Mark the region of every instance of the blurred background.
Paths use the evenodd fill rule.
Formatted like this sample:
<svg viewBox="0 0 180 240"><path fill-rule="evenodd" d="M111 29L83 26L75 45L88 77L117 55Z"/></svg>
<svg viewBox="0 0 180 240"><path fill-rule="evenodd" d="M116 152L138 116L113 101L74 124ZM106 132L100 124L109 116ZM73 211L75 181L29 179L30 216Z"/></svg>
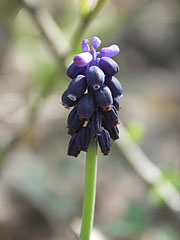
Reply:
<svg viewBox="0 0 180 240"><path fill-rule="evenodd" d="M75 240L79 228L83 199L85 154L81 153L77 159L66 155L68 142L70 138L67 134L66 121L69 111L63 108L60 102L60 96L70 82L65 74L66 68L72 61L72 55L81 51L80 44L83 38L90 38L95 35L102 39L101 47L116 44L120 47L121 53L114 58L119 64L121 69L117 76L123 86L125 96L121 99L120 124L120 139L113 144L111 154L106 158L99 152L95 221L92 240L179 240L179 224L178 213L179 209L180 171L180 159L179 94L180 89L179 76L179 24L179 0L101 0L97 1L79 0L0 0L0 7L0 240Z"/></svg>

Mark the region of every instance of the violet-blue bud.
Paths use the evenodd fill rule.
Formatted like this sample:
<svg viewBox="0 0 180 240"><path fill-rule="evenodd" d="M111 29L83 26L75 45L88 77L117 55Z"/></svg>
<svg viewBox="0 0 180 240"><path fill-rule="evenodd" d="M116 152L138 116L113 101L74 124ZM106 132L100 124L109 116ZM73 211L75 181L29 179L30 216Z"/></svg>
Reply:
<svg viewBox="0 0 180 240"><path fill-rule="evenodd" d="M101 40L97 37L95 36L91 38L91 41L93 44L94 49L96 49L100 46L101 42Z"/></svg>
<svg viewBox="0 0 180 240"><path fill-rule="evenodd" d="M118 46L114 44L115 45L110 45L112 46L102 48L100 52L100 57L112 57L118 54L120 50Z"/></svg>
<svg viewBox="0 0 180 240"><path fill-rule="evenodd" d="M102 57L99 62L99 67L102 69L106 76L112 76L114 75L119 71L119 67L117 63L112 59L108 57Z"/></svg>
<svg viewBox="0 0 180 240"><path fill-rule="evenodd" d="M88 94L84 94L80 100L79 101L77 107L77 111L78 115L81 120L85 120L85 121L90 119L90 118L94 113L94 101L93 97L89 92Z"/></svg>
<svg viewBox="0 0 180 240"><path fill-rule="evenodd" d="M103 129L100 134L100 136L98 136L98 140L101 150L101 151L104 155L108 155L110 153L111 143L110 135L108 131L104 129Z"/></svg>
<svg viewBox="0 0 180 240"><path fill-rule="evenodd" d="M82 50L85 52L91 51L90 50L90 48L88 39L84 39L81 45L82 46Z"/></svg>
<svg viewBox="0 0 180 240"><path fill-rule="evenodd" d="M91 137L90 128L88 127L82 127L78 133L77 140L78 149L81 151L83 151L87 152L90 142Z"/></svg>
<svg viewBox="0 0 180 240"><path fill-rule="evenodd" d="M102 87L95 92L96 102L98 106L100 106L103 110L104 111L108 111L112 109L113 99L110 89L105 85L102 86Z"/></svg>
<svg viewBox="0 0 180 240"><path fill-rule="evenodd" d="M102 84L103 84L105 80L105 76L103 72L99 67L95 66L91 66L88 71L86 76L87 78L87 82L88 86L92 87L95 91L99 89Z"/></svg>
<svg viewBox="0 0 180 240"><path fill-rule="evenodd" d="M67 89L63 94L61 98L62 102L62 105L66 108L68 108L76 105L78 101L79 100L73 101L71 100L67 97L69 93Z"/></svg>
<svg viewBox="0 0 180 240"><path fill-rule="evenodd" d="M113 98L117 98L121 97L122 93L122 86L119 80L113 76L111 77L106 77L105 79L105 83L110 89L112 93Z"/></svg>
<svg viewBox="0 0 180 240"><path fill-rule="evenodd" d="M73 101L75 101L83 95L87 88L87 84L86 77L83 75L79 75L75 77L70 83L68 87L68 93L70 93L66 96Z"/></svg>
<svg viewBox="0 0 180 240"><path fill-rule="evenodd" d="M80 74L81 74L85 75L87 67L85 66L83 67L79 67L74 64L76 63L72 63L67 70L67 72L66 72L68 76L69 77L73 79L75 77Z"/></svg>
<svg viewBox="0 0 180 240"><path fill-rule="evenodd" d="M71 138L69 142L67 154L70 156L78 157L77 156L79 155L80 151L78 148L77 141L77 133L75 133Z"/></svg>
<svg viewBox="0 0 180 240"><path fill-rule="evenodd" d="M85 52L78 54L74 56L74 59L73 59L76 66L81 67L85 66L92 61L93 57L92 56L89 52Z"/></svg>

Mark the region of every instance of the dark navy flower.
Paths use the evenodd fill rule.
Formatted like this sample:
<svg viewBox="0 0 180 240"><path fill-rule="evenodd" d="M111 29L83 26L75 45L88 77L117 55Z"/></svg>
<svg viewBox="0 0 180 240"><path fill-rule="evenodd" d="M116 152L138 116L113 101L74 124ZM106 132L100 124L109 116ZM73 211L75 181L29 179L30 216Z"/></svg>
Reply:
<svg viewBox="0 0 180 240"><path fill-rule="evenodd" d="M113 98L113 104L115 107L118 112L121 108L120 105L120 98Z"/></svg>
<svg viewBox="0 0 180 240"><path fill-rule="evenodd" d="M80 67L76 66L74 62L69 66L70 67L66 70L68 71L66 72L68 76L69 77L73 79L74 78L78 75L80 74L84 75L86 72L87 68L86 66Z"/></svg>
<svg viewBox="0 0 180 240"><path fill-rule="evenodd" d="M112 76L114 75L119 71L119 67L117 63L112 59L108 57L102 57L99 62L99 67L102 69L106 76Z"/></svg>
<svg viewBox="0 0 180 240"><path fill-rule="evenodd" d="M67 90L68 90L68 92L67 96L70 100L75 101L83 95L87 88L87 84L86 77L83 75L79 75L75 77L70 83Z"/></svg>
<svg viewBox="0 0 180 240"><path fill-rule="evenodd" d="M98 137L98 141L101 149L101 151L104 155L108 155L110 153L111 145L111 141L109 132L107 130L103 129Z"/></svg>
<svg viewBox="0 0 180 240"><path fill-rule="evenodd" d="M122 97L122 86L118 79L113 76L120 70L118 64L111 58L119 53L120 49L117 45L110 45L112 46L102 48L98 53L96 49L100 47L101 41L98 37L95 36L91 38L92 45L90 44L88 39L84 39L81 45L83 52L75 55L73 59L74 61L67 70L67 74L72 80L69 85L67 90L62 95L62 105L67 108L75 106L70 113L67 120L68 134L72 135L68 148L68 155L77 157L80 151L87 151L92 138L97 139L102 152L105 155L109 154L111 146L111 137L114 141L119 138L119 131L117 125L119 122L117 110L120 110L120 97Z"/></svg>
<svg viewBox="0 0 180 240"><path fill-rule="evenodd" d="M90 128L88 127L83 127L79 130L77 138L77 144L78 148L80 151L84 151L87 152L90 142L91 136Z"/></svg>
<svg viewBox="0 0 180 240"><path fill-rule="evenodd" d="M99 89L102 84L103 84L105 80L105 76L103 72L99 67L95 66L91 66L91 68L90 66L86 76L87 78L87 82L88 86L92 87L95 91Z"/></svg>
<svg viewBox="0 0 180 240"><path fill-rule="evenodd" d="M62 104L65 108L69 108L76 105L78 101L77 100L75 101L70 100L67 96L68 96L69 92L66 90L63 94L61 98L62 102Z"/></svg>
<svg viewBox="0 0 180 240"><path fill-rule="evenodd" d="M89 124L91 131L92 136L96 136L100 135L100 133L102 129L102 116L101 112L95 112L91 118Z"/></svg>
<svg viewBox="0 0 180 240"><path fill-rule="evenodd" d="M110 136L113 140L114 141L118 139L119 139L119 131L117 126L113 126L109 123L110 122L105 119L103 119L102 124L103 127L109 132Z"/></svg>
<svg viewBox="0 0 180 240"><path fill-rule="evenodd" d="M81 120L85 120L85 121L90 119L94 113L94 101L93 97L89 92L88 94L84 94L82 97L79 101L77 107L77 111L78 115Z"/></svg>
<svg viewBox="0 0 180 240"><path fill-rule="evenodd" d="M69 114L67 121L68 133L70 135L72 135L80 130L84 123L84 121L80 120L77 113L77 106L75 106Z"/></svg>
<svg viewBox="0 0 180 240"><path fill-rule="evenodd" d="M79 155L80 151L77 144L77 138L78 134L76 133L71 137L68 147L68 149L67 153L70 157L71 156L77 157Z"/></svg>
<svg viewBox="0 0 180 240"><path fill-rule="evenodd" d="M112 93L113 98L118 98L122 96L122 88L121 84L118 79L113 76L111 77L106 77L105 79L105 83L110 89Z"/></svg>
<svg viewBox="0 0 180 240"><path fill-rule="evenodd" d="M119 124L118 114L116 108L115 109L114 105L110 111L107 111L103 112L103 114L105 117L109 122L112 126L117 126L115 125Z"/></svg>
<svg viewBox="0 0 180 240"><path fill-rule="evenodd" d="M102 87L95 92L96 100L97 105L101 107L104 110L102 111L107 111L111 110L113 102L112 94L109 88L105 85L102 86Z"/></svg>

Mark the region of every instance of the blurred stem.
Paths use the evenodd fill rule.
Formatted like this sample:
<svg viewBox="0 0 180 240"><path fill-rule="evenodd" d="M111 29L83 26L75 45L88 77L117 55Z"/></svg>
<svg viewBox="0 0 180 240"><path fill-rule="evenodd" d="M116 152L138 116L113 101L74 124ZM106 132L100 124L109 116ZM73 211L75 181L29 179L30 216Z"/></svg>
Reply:
<svg viewBox="0 0 180 240"><path fill-rule="evenodd" d="M72 45L72 50L75 51L76 51L77 47L78 47L79 43L80 42L85 31L90 23L96 16L103 7L104 5L108 0L99 0L95 8L86 15L83 17L82 18L81 22L74 35Z"/></svg>
<svg viewBox="0 0 180 240"><path fill-rule="evenodd" d="M93 226L94 214L95 203L96 189L96 183L97 163L97 141L94 140L94 137L91 141L86 157L86 165L85 180L84 197L83 208L82 225L81 229L80 240L88 240L90 239L91 231Z"/></svg>

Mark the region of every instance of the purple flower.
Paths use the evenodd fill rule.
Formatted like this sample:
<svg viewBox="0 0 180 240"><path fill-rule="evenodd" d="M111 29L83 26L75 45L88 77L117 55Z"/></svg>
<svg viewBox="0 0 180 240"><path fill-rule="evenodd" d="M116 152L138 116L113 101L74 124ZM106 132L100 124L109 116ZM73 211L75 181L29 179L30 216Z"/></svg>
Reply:
<svg viewBox="0 0 180 240"><path fill-rule="evenodd" d="M99 62L99 66L103 71L106 76L112 76L116 74L119 70L119 67L117 63L112 59L108 57L102 57Z"/></svg>
<svg viewBox="0 0 180 240"><path fill-rule="evenodd" d="M86 77L83 75L79 75L75 77L70 83L67 90L68 91L68 95L67 96L70 100L75 101L83 95L87 88L87 84Z"/></svg>
<svg viewBox="0 0 180 240"><path fill-rule="evenodd" d="M112 57L118 54L120 51L119 47L116 45L112 45L108 47L106 47L101 49L100 53L100 57Z"/></svg>
<svg viewBox="0 0 180 240"><path fill-rule="evenodd" d="M83 151L87 152L90 142L91 137L90 128L88 127L82 127L78 133L77 140L78 149L81 151Z"/></svg>
<svg viewBox="0 0 180 240"><path fill-rule="evenodd" d="M74 57L74 62L77 67L83 67L87 65L89 63L90 63L93 58L91 54L89 52L86 52L78 54Z"/></svg>
<svg viewBox="0 0 180 240"><path fill-rule="evenodd" d="M80 120L77 113L77 107L76 105L70 113L67 120L68 133L69 135L73 135L73 134L78 132L80 130L84 123L84 121Z"/></svg>
<svg viewBox="0 0 180 240"><path fill-rule="evenodd" d="M113 76L119 71L119 65L111 58L120 52L118 45L112 45L101 49L99 53L95 51L101 45L101 40L96 36L91 38L92 46L87 39L84 39L81 45L84 52L74 56L74 61L67 70L67 74L72 80L69 85L67 90L62 94L62 104L68 108L74 106L68 117L67 124L68 130L68 134L72 135L68 148L68 155L77 157L80 151L87 151L92 137L98 140L101 151L104 155L110 154L111 142L111 137L114 141L119 138L119 131L117 125L119 122L117 110L121 109L119 99L122 95L122 86L118 79Z"/></svg>
<svg viewBox="0 0 180 240"><path fill-rule="evenodd" d="M77 138L78 134L76 133L71 137L68 147L68 149L67 153L70 157L71 156L77 157L79 155L80 151L77 144Z"/></svg>
<svg viewBox="0 0 180 240"><path fill-rule="evenodd" d="M99 89L102 84L103 84L105 80L105 76L103 72L99 67L95 66L91 66L88 71L86 77L87 75L87 82L88 86L92 87L95 91Z"/></svg>
<svg viewBox="0 0 180 240"><path fill-rule="evenodd" d="M104 111L108 111L112 109L113 100L111 91L110 90L106 85L103 85L102 87L95 92L96 100L97 105L101 107L103 110Z"/></svg>
<svg viewBox="0 0 180 240"><path fill-rule="evenodd" d="M96 37L92 37L91 40L93 44L94 49L97 50L95 49L99 48L100 44L101 46L101 41L98 37L94 36Z"/></svg>
<svg viewBox="0 0 180 240"><path fill-rule="evenodd" d="M102 129L102 114L99 112L95 112L93 116L91 118L89 122L89 127L90 125L91 132L93 136L97 136L101 134L100 133Z"/></svg>
<svg viewBox="0 0 180 240"><path fill-rule="evenodd" d="M110 136L113 140L114 141L118 139L119 139L119 131L117 126L112 126L108 121L107 122L105 118L102 123L102 126L109 132Z"/></svg>
<svg viewBox="0 0 180 240"><path fill-rule="evenodd" d="M101 149L101 151L104 155L108 155L110 153L111 143L110 135L108 131L104 129L104 131L103 129L98 137L98 141Z"/></svg>
<svg viewBox="0 0 180 240"><path fill-rule="evenodd" d="M63 94L61 98L62 102L62 104L65 108L69 108L76 105L78 101L76 100L77 101L73 101L68 98L68 95L69 93L67 89Z"/></svg>
<svg viewBox="0 0 180 240"><path fill-rule="evenodd" d="M77 111L79 118L79 119L87 121L91 118L94 113L94 101L93 97L89 92L88 94L84 94L82 98L79 101L77 107Z"/></svg>
<svg viewBox="0 0 180 240"><path fill-rule="evenodd" d="M105 79L105 83L110 89L112 93L113 98L118 98L122 96L122 88L121 84L118 79L113 76L111 77L106 77Z"/></svg>
<svg viewBox="0 0 180 240"><path fill-rule="evenodd" d="M105 117L108 122L109 120L109 123L113 126L117 126L115 125L119 124L118 114L116 108L113 106L110 111L107 111L103 112L103 114Z"/></svg>
<svg viewBox="0 0 180 240"><path fill-rule="evenodd" d="M89 42L88 39L84 39L81 45L82 46L82 50L85 52L89 52L90 50Z"/></svg>
<svg viewBox="0 0 180 240"><path fill-rule="evenodd" d="M84 75L86 72L87 67L86 66L80 67L76 66L75 63L72 63L67 70L67 72L66 72L68 76L69 77L73 79L74 78L78 75L80 74Z"/></svg>

